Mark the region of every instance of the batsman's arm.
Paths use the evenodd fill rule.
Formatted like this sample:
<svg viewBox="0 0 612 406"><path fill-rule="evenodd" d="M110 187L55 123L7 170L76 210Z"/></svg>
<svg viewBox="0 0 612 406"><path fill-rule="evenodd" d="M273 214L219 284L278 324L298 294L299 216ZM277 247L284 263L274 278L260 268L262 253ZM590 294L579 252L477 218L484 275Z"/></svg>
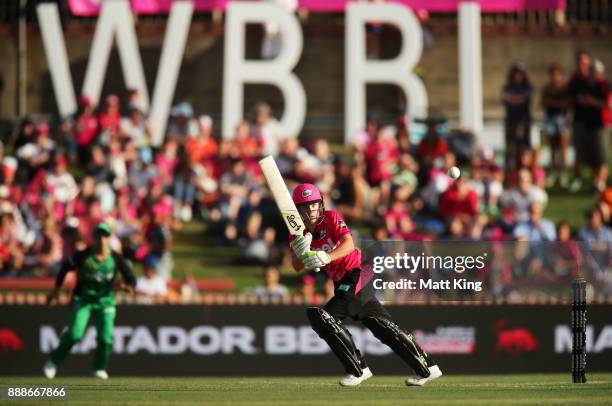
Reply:
<svg viewBox="0 0 612 406"><path fill-rule="evenodd" d="M332 261L343 257L351 253L355 248L354 241L351 234L344 234L340 239L340 244L334 249L329 253Z"/></svg>

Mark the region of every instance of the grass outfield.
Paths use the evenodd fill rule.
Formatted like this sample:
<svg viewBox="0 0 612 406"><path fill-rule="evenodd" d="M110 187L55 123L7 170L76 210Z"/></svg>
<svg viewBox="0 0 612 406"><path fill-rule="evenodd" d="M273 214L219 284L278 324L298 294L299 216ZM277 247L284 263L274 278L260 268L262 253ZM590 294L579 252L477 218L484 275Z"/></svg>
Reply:
<svg viewBox="0 0 612 406"><path fill-rule="evenodd" d="M236 378L208 377L194 378L160 377L156 378L134 377L115 377L106 382L84 377L74 378L59 378L52 381L53 386L65 386L73 403L84 404L145 404L150 403L177 404L286 405L351 405L355 404L390 405L408 404L421 405L612 405L612 373L588 373L589 383L580 385L570 384L568 374L479 375L445 376L421 388L404 386L402 376L375 376L359 387L353 388L342 388L337 383L338 377L280 377ZM49 381L39 378L0 377L0 385L49 385ZM31 402L20 401L2 403L23 405Z"/></svg>

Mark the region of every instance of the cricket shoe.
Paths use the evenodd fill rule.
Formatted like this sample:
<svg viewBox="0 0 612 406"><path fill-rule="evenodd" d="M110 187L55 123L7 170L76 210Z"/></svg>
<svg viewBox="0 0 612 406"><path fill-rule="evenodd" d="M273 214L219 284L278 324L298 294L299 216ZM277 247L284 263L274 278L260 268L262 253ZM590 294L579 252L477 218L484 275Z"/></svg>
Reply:
<svg viewBox="0 0 612 406"><path fill-rule="evenodd" d="M49 379L53 379L55 376L57 371L57 367L56 366L52 361L49 360L44 364L43 369L44 375Z"/></svg>
<svg viewBox="0 0 612 406"><path fill-rule="evenodd" d="M345 375L339 382L341 386L356 386L373 376L372 372L370 370L368 366L362 370L362 375L358 377L354 376L355 375L349 374Z"/></svg>
<svg viewBox="0 0 612 406"><path fill-rule="evenodd" d="M430 376L426 377L416 376L411 378L407 378L405 382L407 386L423 386L427 382L434 379L438 378L442 376L442 372L438 366L435 365L428 368L430 372Z"/></svg>
<svg viewBox="0 0 612 406"><path fill-rule="evenodd" d="M97 370L93 372L93 376L100 379L105 380L109 379L109 377L108 373L104 370Z"/></svg>

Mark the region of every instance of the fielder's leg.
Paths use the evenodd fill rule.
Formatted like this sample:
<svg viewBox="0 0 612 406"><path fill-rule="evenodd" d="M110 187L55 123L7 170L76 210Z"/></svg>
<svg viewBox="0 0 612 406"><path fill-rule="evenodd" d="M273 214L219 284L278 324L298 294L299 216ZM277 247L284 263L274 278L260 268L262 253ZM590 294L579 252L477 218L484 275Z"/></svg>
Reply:
<svg viewBox="0 0 612 406"><path fill-rule="evenodd" d="M108 368L108 363L112 348L112 339L115 316L116 316L116 307L113 305L101 305L95 315L95 324L97 331L97 348L93 360L93 369L95 376L103 379L107 379L108 375L106 372Z"/></svg>
<svg viewBox="0 0 612 406"><path fill-rule="evenodd" d="M59 346L53 351L52 351L48 360L44 367L44 372L47 377L51 379L55 376L57 367L69 354L74 344L79 342L82 339L91 314L91 305L81 302L77 300L73 300L70 309L69 323L67 331L61 336Z"/></svg>

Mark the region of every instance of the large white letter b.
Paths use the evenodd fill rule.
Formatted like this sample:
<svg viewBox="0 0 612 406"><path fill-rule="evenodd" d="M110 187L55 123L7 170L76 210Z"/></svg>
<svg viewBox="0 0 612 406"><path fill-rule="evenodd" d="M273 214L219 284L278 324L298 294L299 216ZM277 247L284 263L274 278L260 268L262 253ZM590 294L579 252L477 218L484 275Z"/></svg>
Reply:
<svg viewBox="0 0 612 406"><path fill-rule="evenodd" d="M408 98L408 114L411 119L426 111L428 103L427 96L423 83L412 71L415 64L419 61L422 51L422 33L419 23L411 11L404 6L393 4L374 4L350 3L347 8L346 38L345 53L346 74L345 85L345 143L350 144L355 133L365 125L366 115L366 83L393 83L402 88ZM398 56L391 60L366 60L366 23L371 21L382 22L392 24L398 28L402 35L403 45Z"/></svg>

